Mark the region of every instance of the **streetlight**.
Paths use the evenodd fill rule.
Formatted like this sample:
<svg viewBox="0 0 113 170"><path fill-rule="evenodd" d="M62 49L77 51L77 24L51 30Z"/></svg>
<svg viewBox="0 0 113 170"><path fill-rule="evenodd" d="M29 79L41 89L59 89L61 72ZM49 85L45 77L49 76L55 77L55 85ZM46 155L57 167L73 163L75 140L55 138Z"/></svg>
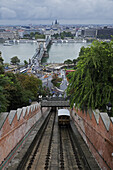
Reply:
<svg viewBox="0 0 113 170"><path fill-rule="evenodd" d="M112 104L109 102L106 106L106 108L107 112L110 117L112 116Z"/></svg>
<svg viewBox="0 0 113 170"><path fill-rule="evenodd" d="M39 95L39 101L43 100L42 99L42 95Z"/></svg>

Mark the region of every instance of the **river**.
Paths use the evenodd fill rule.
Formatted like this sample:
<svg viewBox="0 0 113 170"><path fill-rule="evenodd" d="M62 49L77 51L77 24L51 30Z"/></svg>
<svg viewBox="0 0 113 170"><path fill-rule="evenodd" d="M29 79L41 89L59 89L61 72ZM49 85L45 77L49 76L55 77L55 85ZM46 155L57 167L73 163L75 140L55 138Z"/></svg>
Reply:
<svg viewBox="0 0 113 170"><path fill-rule="evenodd" d="M72 60L77 58L79 54L80 49L82 46L86 46L85 47L89 45L89 43L53 43L49 51L49 58L47 59L47 63L63 63L65 60L70 59ZM12 57L17 56L20 60L21 64L22 62L23 64L24 60L30 61L28 60L31 59L35 53L37 46L38 46L37 43L20 43L10 46L3 46L3 44L0 44L0 50L2 53L2 58L4 59L4 63L10 63Z"/></svg>
<svg viewBox="0 0 113 170"><path fill-rule="evenodd" d="M14 44L11 46L5 46L2 44L0 44L0 50L2 53L2 58L4 59L4 63L10 63L12 57L16 56L20 59L20 63L22 63L25 61L23 60L29 61L29 59L31 59L35 53L37 46L38 46L37 43L17 43L19 44Z"/></svg>
<svg viewBox="0 0 113 170"><path fill-rule="evenodd" d="M80 48L83 46L86 47L90 44L88 43L84 43L80 42L82 43L53 43L53 44L50 49L49 54L49 59L48 57L47 63L54 63L52 62L59 63L63 63L65 60L70 59L72 60L77 58L79 55Z"/></svg>

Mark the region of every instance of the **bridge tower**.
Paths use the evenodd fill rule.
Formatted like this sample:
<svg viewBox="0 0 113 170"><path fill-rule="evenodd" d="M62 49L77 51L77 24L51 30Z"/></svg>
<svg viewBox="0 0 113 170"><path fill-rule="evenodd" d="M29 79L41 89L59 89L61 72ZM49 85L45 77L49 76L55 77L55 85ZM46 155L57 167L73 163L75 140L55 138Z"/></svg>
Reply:
<svg viewBox="0 0 113 170"><path fill-rule="evenodd" d="M37 40L38 44L38 49L41 53L41 50L44 52L43 57L48 57L47 49L46 40L47 39L39 39Z"/></svg>
<svg viewBox="0 0 113 170"><path fill-rule="evenodd" d="M51 35L49 34L45 34L45 39L50 41L51 39Z"/></svg>

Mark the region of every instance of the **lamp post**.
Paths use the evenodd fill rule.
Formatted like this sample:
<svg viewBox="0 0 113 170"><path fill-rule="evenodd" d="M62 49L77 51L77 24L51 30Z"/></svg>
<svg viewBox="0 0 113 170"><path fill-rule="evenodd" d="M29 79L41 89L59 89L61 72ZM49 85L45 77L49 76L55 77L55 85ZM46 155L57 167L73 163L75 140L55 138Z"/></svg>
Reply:
<svg viewBox="0 0 113 170"><path fill-rule="evenodd" d="M109 102L106 106L106 108L107 112L110 117L112 116L112 104Z"/></svg>
<svg viewBox="0 0 113 170"><path fill-rule="evenodd" d="M42 99L42 95L39 95L39 103Z"/></svg>

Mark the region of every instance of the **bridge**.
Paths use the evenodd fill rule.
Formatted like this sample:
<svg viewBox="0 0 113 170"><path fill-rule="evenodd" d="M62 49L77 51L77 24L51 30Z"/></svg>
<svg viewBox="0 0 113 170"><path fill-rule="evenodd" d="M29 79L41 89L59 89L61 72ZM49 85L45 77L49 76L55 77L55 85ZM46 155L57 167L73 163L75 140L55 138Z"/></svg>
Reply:
<svg viewBox="0 0 113 170"><path fill-rule="evenodd" d="M32 58L31 60L33 62L31 63L37 66L39 66L41 63L42 58L44 57L48 57L47 48L51 41L51 37L48 35L47 34L45 39L39 39L37 40L38 44L38 46L36 50L36 52Z"/></svg>
<svg viewBox="0 0 113 170"><path fill-rule="evenodd" d="M58 97L50 97L52 98L45 99L41 101L41 107L70 107L70 105L69 100L64 99L66 98Z"/></svg>

